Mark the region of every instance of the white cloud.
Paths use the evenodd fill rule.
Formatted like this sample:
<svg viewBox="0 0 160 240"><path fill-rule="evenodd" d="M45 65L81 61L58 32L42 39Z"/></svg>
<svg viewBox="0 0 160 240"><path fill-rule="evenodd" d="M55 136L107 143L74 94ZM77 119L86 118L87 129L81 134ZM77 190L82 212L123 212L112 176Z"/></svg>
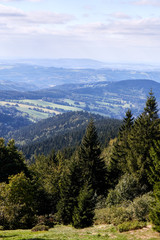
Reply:
<svg viewBox="0 0 160 240"><path fill-rule="evenodd" d="M93 35L98 37L102 36L103 37L107 36L119 35L123 36L130 35L140 36L144 35L149 36L147 35L156 36L154 35L160 36L160 18L150 18L144 19L140 18L142 19L135 19L111 21L107 23L102 23L100 22L87 24L85 25L77 25L73 27L72 32L76 32L78 34L83 36L86 35L86 36Z"/></svg>
<svg viewBox="0 0 160 240"><path fill-rule="evenodd" d="M131 15L130 17L129 15L122 12L115 12L109 15L109 16L113 18L122 19L131 19Z"/></svg>
<svg viewBox="0 0 160 240"><path fill-rule="evenodd" d="M44 0L0 0L0 2L18 2L22 1L20 2L24 1L35 2L39 2Z"/></svg>
<svg viewBox="0 0 160 240"><path fill-rule="evenodd" d="M32 33L49 34L51 30L52 29L56 28L56 25L62 25L62 26L75 19L76 18L72 15L60 13L56 13L49 11L41 11L25 12L19 9L9 6L7 6L0 4L0 25L4 25L5 23L6 28L4 29L5 28L0 29L1 34L22 34L26 33L27 34Z"/></svg>
<svg viewBox="0 0 160 240"><path fill-rule="evenodd" d="M136 5L149 6L160 6L160 1L158 0L139 0L131 2Z"/></svg>

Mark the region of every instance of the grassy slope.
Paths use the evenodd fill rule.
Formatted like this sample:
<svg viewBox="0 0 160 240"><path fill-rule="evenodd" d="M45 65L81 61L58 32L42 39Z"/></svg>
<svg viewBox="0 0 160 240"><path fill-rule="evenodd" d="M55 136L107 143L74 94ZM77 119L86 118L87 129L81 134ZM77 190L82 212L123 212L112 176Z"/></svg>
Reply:
<svg viewBox="0 0 160 240"><path fill-rule="evenodd" d="M117 232L116 228L111 225L96 225L96 226L84 229L79 230L75 229L70 226L55 226L55 228L51 229L47 232L31 232L31 230L20 230L4 231L0 231L0 239L7 240L29 240L38 239L43 240L47 239L52 240L103 240L107 239L108 240L113 240L111 239L118 240L160 240L160 235L152 230L150 227L145 228L140 230L132 231L125 233L121 233Z"/></svg>

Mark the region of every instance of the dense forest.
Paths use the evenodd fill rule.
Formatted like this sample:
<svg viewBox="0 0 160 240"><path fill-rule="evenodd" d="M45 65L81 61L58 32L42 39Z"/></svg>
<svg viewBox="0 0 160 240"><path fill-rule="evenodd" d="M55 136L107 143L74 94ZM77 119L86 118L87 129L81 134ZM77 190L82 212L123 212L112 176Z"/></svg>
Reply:
<svg viewBox="0 0 160 240"><path fill-rule="evenodd" d="M64 149L69 148L73 152L80 143L85 132L85 130L90 119L93 118L98 134L100 143L102 147L107 146L109 140L114 138L118 135L118 130L122 122L122 121L116 119L112 119L93 114L86 112L80 111L78 112L70 112L62 114L40 121L37 123L24 127L19 130L9 133L7 137L9 141L9 139L13 138L28 160L29 159L34 158L34 155L42 154L42 153L46 155L51 152L54 147L55 151Z"/></svg>
<svg viewBox="0 0 160 240"><path fill-rule="evenodd" d="M77 140L75 149L71 151L67 148L59 150L54 148L46 154L36 154L34 161L26 162L24 156L17 148L13 139L6 144L3 138L0 139L0 225L5 229L29 228L47 226L52 227L57 223L66 225L71 224L76 228L82 228L91 226L95 223L111 223L119 227L119 229L131 229L145 226L147 220L151 222L155 230L160 232L160 127L160 120L158 114L158 107L154 93L150 91L145 104L143 112L135 119L130 109L127 111L117 135L113 135L107 136L108 132L106 134L106 144L100 146L100 140L97 129L99 127L93 119L88 122L80 143ZM50 139L48 138L48 146Z"/></svg>

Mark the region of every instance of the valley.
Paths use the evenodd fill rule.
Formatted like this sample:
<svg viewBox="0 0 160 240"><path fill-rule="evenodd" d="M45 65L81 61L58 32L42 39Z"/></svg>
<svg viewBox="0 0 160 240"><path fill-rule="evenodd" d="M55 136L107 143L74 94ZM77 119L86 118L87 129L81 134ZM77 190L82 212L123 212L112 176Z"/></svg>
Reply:
<svg viewBox="0 0 160 240"><path fill-rule="evenodd" d="M34 91L19 92L17 91L0 91L0 105L9 109L14 108L21 112L22 115L27 117L30 121L35 122L59 114L70 111L87 111L95 114L99 114L104 116L113 118L122 119L124 116L127 109L131 109L135 117L143 110L143 106L148 92L152 89L157 99L157 102L160 102L159 92L160 88L160 83L150 80L141 80L127 80L115 82L103 82L71 84L60 85L51 88Z"/></svg>

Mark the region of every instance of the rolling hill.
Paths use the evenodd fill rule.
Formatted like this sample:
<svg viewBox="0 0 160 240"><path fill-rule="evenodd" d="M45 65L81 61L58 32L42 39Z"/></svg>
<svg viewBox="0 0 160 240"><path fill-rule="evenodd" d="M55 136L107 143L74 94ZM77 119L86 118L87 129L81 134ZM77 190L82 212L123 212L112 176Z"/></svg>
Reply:
<svg viewBox="0 0 160 240"><path fill-rule="evenodd" d="M15 139L16 143L22 150L28 159L35 154L41 154L39 153L47 154L53 149L58 150L66 148L74 149L78 145L79 145L83 136L85 132L86 127L90 119L94 119L99 136L99 141L100 139L101 144L106 145L109 141L111 139L116 137L121 123L121 121L116 119L104 118L102 116L80 111L82 112L70 112L59 115L40 121L39 122L22 128L16 131L10 132L6 138L8 141L11 137Z"/></svg>
<svg viewBox="0 0 160 240"><path fill-rule="evenodd" d="M152 89L157 99L158 104L160 104L160 83L156 82L152 80L140 79L136 79L134 80L125 80L117 82L106 82L108 81L99 82L72 84L66 84L36 91L28 91L24 92L16 91L0 91L0 106L5 106L9 109L14 108L20 112L22 116L24 116L31 121L36 122L43 119L70 111L87 111L93 113L98 114L109 117L114 118L122 119L129 107L131 109L135 117L140 114L143 110L143 108L149 92Z"/></svg>
<svg viewBox="0 0 160 240"><path fill-rule="evenodd" d="M37 90L44 89L55 86L64 84L68 84L89 83L107 81L109 82L114 81L118 81L126 79L149 79L154 80L160 82L160 72L156 70L141 70L121 69L110 67L105 67L102 63L94 61L76 61L72 60L68 61L62 60L58 63L58 59L54 65L55 66L65 66L63 67L54 67L49 65L45 66L45 64L40 65L41 61L36 61L37 64L32 63L32 61L27 63L23 62L19 63L14 62L4 63L0 63L0 89L3 90L18 91L22 91L22 92L31 90L32 91ZM67 66L71 66L72 63L73 68L67 68ZM61 65L59 65L61 61Z"/></svg>

